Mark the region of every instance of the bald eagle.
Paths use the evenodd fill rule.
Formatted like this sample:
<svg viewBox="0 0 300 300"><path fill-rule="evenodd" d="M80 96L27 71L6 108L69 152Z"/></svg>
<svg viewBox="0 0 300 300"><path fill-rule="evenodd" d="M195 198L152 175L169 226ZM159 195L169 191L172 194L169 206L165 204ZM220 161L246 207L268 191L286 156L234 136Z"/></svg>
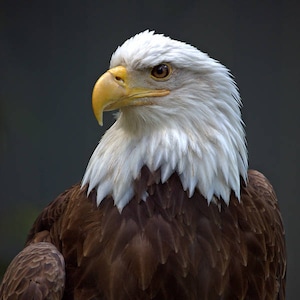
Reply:
<svg viewBox="0 0 300 300"><path fill-rule="evenodd" d="M96 81L92 96L93 112L101 125L103 111L119 110L115 123L104 135L92 155L81 183L73 186L60 195L44 209L35 222L29 234L25 248L13 259L4 276L0 290L1 299L105 299L109 300L146 299L285 299L286 260L284 230L275 193L269 181L258 171L249 170L244 129L240 111L241 100L236 86L228 69L193 46L150 31L146 31L132 37L116 50L111 58L109 70Z"/></svg>

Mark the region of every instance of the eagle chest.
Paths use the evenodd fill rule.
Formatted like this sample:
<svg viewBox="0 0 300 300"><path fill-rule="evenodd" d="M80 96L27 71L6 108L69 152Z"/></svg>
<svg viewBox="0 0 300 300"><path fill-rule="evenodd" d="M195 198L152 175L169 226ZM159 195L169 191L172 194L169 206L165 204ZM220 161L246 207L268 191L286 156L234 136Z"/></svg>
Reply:
<svg viewBox="0 0 300 300"><path fill-rule="evenodd" d="M108 197L97 207L95 201L97 192L93 191L86 199L84 190L80 191L78 197L73 197L66 210L67 217L60 218L60 240L56 242L65 258L67 275L65 295L81 299L200 299L218 299L218 295L232 293L228 288L231 284L235 286L235 293L243 295L248 287L247 280L242 280L249 256L241 234L240 221L244 216L238 216L239 204L234 197L228 206L223 202L208 205L206 200L197 192L190 199L182 188L179 177L174 173L166 183L157 183L156 175L143 172L141 178L135 182L136 195L120 213L114 204L112 198ZM147 201L140 200L139 195L146 190L148 194ZM57 231L59 227L54 224L52 231Z"/></svg>

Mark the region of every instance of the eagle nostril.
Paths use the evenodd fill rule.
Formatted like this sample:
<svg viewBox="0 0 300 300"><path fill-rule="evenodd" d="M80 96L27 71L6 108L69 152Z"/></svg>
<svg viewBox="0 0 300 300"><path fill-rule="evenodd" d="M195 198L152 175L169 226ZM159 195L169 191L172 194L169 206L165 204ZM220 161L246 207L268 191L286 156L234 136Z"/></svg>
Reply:
<svg viewBox="0 0 300 300"><path fill-rule="evenodd" d="M121 77L117 76L115 76L115 79L118 81L124 82L124 81Z"/></svg>

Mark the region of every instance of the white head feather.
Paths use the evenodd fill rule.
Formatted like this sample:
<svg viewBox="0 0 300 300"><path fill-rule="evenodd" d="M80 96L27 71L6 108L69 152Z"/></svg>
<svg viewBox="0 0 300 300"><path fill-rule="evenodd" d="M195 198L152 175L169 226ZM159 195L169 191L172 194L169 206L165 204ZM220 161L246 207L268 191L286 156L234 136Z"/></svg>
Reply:
<svg viewBox="0 0 300 300"><path fill-rule="evenodd" d="M197 189L210 203L215 197L221 198L228 204L231 191L235 192L236 197L240 198L240 177L246 181L248 168L245 136L240 111L240 97L235 84L227 68L194 47L185 43L171 39L153 32L145 31L131 38L116 50L111 59L110 67L122 65L147 87L165 88L171 91L169 95L155 98L152 105L126 107L121 109L116 122L105 134L90 159L82 184L89 184L89 191L94 188L97 190L97 201L98 205L107 195L112 195L116 206L121 211L134 195L133 181L138 178L141 169L145 164L152 172L161 168L161 181L165 182L175 171L179 174L183 187L191 197ZM149 74L151 68L162 63L169 63L174 71L167 81L158 82L143 74ZM144 201L148 197L145 190Z"/></svg>

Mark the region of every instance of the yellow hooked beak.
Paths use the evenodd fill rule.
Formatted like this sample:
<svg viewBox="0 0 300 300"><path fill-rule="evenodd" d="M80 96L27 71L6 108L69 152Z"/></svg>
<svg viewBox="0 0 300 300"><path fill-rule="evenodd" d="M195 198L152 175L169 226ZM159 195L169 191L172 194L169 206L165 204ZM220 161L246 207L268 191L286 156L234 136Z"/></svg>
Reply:
<svg viewBox="0 0 300 300"><path fill-rule="evenodd" d="M99 78L94 87L92 95L92 103L94 114L100 125L103 125L103 111L115 110L116 109L127 106L133 106L148 105L152 104L150 99L143 99L141 98L158 97L168 95L170 91L166 90L152 89L148 89L140 87L135 87L133 80L129 78L126 68L122 66L118 66L110 69Z"/></svg>

